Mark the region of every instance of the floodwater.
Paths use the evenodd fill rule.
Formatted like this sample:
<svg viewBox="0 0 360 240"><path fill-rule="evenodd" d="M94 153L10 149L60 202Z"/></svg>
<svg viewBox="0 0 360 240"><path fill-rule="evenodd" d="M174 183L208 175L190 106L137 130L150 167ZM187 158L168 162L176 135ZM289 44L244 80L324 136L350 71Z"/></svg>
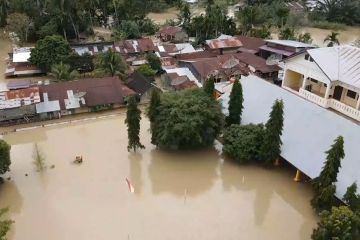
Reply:
<svg viewBox="0 0 360 240"><path fill-rule="evenodd" d="M306 27L307 28L303 28L298 32L302 33L309 32L311 35L313 39L313 44L322 47L326 46L327 43L324 43L324 39L334 30L327 30L323 29ZM337 31L334 32L339 32L339 36L338 37L340 44L351 44L358 39L360 39L360 27L346 27L346 29Z"/></svg>
<svg viewBox="0 0 360 240"><path fill-rule="evenodd" d="M149 124L146 118L142 120L141 141L147 148L136 153L128 153L126 149L127 143L126 127L124 123L124 114L113 118L41 128L13 133L3 137L12 145L12 171L5 176L12 178L0 187L0 207L10 206L10 216L15 222L9 236L9 240L38 240L42 239L61 240L96 240L103 239L112 240L125 239L154 240L163 239L180 240L187 239L228 240L251 239L309 239L318 219L310 206L311 190L307 184L296 183L292 181L294 171L281 168L269 170L254 166L241 166L223 159L216 150L209 150L193 153L168 153L157 150L150 144ZM56 165L53 169L49 168L42 172L36 171L33 161L34 143L37 143L47 166ZM71 163L77 155L82 155L84 160L82 166ZM136 191L131 193L126 182L127 177Z"/></svg>

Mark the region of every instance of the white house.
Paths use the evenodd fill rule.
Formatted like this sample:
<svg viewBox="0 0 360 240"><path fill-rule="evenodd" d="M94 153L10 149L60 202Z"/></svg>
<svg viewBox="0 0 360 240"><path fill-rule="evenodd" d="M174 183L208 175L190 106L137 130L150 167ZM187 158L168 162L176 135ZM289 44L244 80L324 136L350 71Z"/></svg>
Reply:
<svg viewBox="0 0 360 240"><path fill-rule="evenodd" d="M285 63L282 87L300 96L325 108L331 108L355 120L360 121L360 100L359 96L360 92L360 48L349 46L338 46L334 47L311 49L288 58L283 62Z"/></svg>
<svg viewBox="0 0 360 240"><path fill-rule="evenodd" d="M283 143L281 156L298 169L311 178L317 177L320 173L326 159L326 151L330 148L336 138L341 135L344 139L344 145L345 157L342 161L337 180L336 187L337 187L336 196L341 199L346 191L347 187L354 183L360 184L360 160L359 162L360 150L359 146L360 138L360 126L352 120L343 117L332 111L329 111L298 96L282 88L268 82L254 75L250 75L247 77L242 77L241 82L243 87L244 103L244 110L242 114L242 124L254 123L252 124L264 123L268 120L272 105L276 99L282 99L284 102L284 126L283 133L281 138ZM223 105L223 111L226 115L231 87L220 99Z"/></svg>

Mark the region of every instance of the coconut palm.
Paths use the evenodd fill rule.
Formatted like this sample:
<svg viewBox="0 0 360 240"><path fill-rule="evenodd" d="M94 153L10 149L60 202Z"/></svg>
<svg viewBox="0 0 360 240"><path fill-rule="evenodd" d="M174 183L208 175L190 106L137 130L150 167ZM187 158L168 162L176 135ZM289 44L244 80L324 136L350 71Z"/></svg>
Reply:
<svg viewBox="0 0 360 240"><path fill-rule="evenodd" d="M96 59L96 67L98 71L101 71L112 76L119 75L125 73L126 69L127 69L126 64L120 54L117 53L111 49L110 48L107 52L99 54Z"/></svg>
<svg viewBox="0 0 360 240"><path fill-rule="evenodd" d="M67 81L72 80L78 77L79 75L79 73L75 70L71 71L71 69L70 65L66 64L65 64L62 62L58 63L60 64L56 64L52 66L51 71L49 75L53 77L57 80L62 81Z"/></svg>
<svg viewBox="0 0 360 240"><path fill-rule="evenodd" d="M330 34L324 39L324 43L328 42L327 47L333 47L335 45L340 45L340 43L338 39L339 33L337 32L331 32L331 34Z"/></svg>

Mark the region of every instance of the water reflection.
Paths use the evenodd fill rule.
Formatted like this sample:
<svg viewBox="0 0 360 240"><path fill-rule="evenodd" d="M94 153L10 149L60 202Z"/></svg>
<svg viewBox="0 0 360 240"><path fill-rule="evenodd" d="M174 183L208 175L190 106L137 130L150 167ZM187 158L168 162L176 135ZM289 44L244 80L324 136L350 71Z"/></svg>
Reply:
<svg viewBox="0 0 360 240"><path fill-rule="evenodd" d="M148 171L152 186L152 191L154 194L169 193L179 196L184 196L184 192L186 191L187 195L192 196L198 195L210 189L218 177L216 169L219 167L218 155L215 150L208 150L197 152L174 153L157 150L151 150L151 162Z"/></svg>
<svg viewBox="0 0 360 240"><path fill-rule="evenodd" d="M142 171L142 154L138 152L134 153L132 152L128 155L130 167L130 180L135 189L135 195L141 195L143 186Z"/></svg>

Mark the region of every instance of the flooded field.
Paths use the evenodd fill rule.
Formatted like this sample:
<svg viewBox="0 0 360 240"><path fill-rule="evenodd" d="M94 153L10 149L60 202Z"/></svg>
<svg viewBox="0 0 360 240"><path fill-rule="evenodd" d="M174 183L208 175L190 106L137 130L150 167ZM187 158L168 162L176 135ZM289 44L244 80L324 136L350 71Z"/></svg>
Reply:
<svg viewBox="0 0 360 240"><path fill-rule="evenodd" d="M216 150L210 150L194 153L167 153L156 150L150 143L149 122L143 118L142 125L141 141L147 148L135 154L126 152L127 138L123 115L112 118L46 128L41 128L9 134L4 137L12 146L12 171L5 176L12 178L0 187L0 207L10 206L10 216L15 222L8 240L31 240L48 239L55 240L144 239L149 240L170 239L174 240L195 239L219 240L258 239L308 239L316 224L317 218L310 206L311 191L308 185L292 182L293 171L280 168L269 170L253 166L239 166L222 158ZM55 165L53 169L49 168L42 172L36 172L33 160L36 142L48 166ZM71 163L77 155L82 155L84 160L82 166ZM126 177L130 180L135 190L132 194L126 183Z"/></svg>
<svg viewBox="0 0 360 240"><path fill-rule="evenodd" d="M346 29L337 31L335 32L339 32L339 36L338 37L341 45L342 44L350 44L354 42L355 40L360 39L360 27L346 27ZM300 33L309 32L311 35L313 39L313 44L315 44L321 47L326 46L326 42L324 45L324 39L330 34L332 30L328 30L316 28L312 28L308 27L307 28L303 28L299 31Z"/></svg>

